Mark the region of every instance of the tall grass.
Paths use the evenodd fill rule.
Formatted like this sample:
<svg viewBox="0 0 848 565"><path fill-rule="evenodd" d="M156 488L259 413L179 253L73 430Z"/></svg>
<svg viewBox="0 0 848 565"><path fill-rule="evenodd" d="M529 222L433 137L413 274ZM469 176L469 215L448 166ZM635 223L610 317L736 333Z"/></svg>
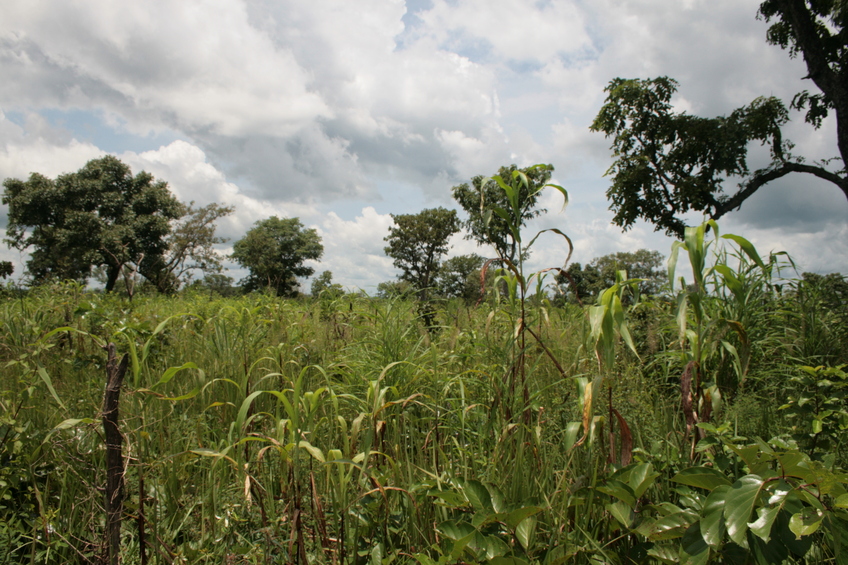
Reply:
<svg viewBox="0 0 848 565"><path fill-rule="evenodd" d="M132 303L65 285L4 297L0 303L0 411L0 563L95 563L104 557L105 450L99 420L105 377L104 343L113 342L132 359L121 401L127 480L122 543L123 563L571 563L677 561L686 527L662 525L685 519L695 525L705 494L671 479L699 461L732 461L739 442L790 433L776 411L792 391L781 377L823 359L813 342L833 329L803 301L779 291L747 253L739 253L701 287L701 322L699 358L709 379L724 392L725 405L712 415L713 423L731 422L724 431L706 431L694 463L678 389L688 342L679 340L680 315L673 300L641 301L623 311L634 351L622 345L619 331L601 336L589 310L518 296L519 302L447 303L437 313L440 332L427 331L410 302L352 295L324 300L281 300L261 295L225 299L190 293L174 297L135 297ZM822 536L802 560L825 561L837 545ZM724 544L708 554L712 560L731 560ZM516 340L523 327L531 328L534 339ZM830 365L846 362L828 349Z"/></svg>

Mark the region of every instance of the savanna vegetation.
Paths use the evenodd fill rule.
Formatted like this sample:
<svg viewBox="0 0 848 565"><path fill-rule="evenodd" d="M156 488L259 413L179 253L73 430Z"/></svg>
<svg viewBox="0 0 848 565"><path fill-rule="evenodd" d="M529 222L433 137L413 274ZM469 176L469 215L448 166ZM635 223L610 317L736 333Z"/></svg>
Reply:
<svg viewBox="0 0 848 565"><path fill-rule="evenodd" d="M58 178L6 179L3 203L9 205L8 243L30 252L25 289L9 284L0 295L0 563L221 563L434 564L848 563L848 281L841 275L798 274L786 254L761 255L744 236L723 234L715 221L767 182L798 171L826 178L845 192L845 172L793 159L779 132L789 115L779 100L761 99L725 118L705 119L670 112L674 80L613 80L607 102L592 127L614 137L613 186L609 193L618 224L626 228L640 217L679 237L663 267L657 252L618 253L571 266L571 239L560 228L525 234L543 190L567 191L549 182L553 166L511 167L452 189L468 219L442 208L395 216L385 250L403 274L379 287L378 297L346 292L326 270L313 280L311 298L299 294L297 277L309 276L323 249L319 235L293 218L260 220L233 248L232 258L251 272L238 289L220 270L214 223L233 209L179 203L161 182L108 156ZM800 93L792 103L816 128L828 112L845 113L845 2L767 0L759 13L772 22L769 41L803 55L820 94ZM490 258L473 255L445 259L448 238L463 226L471 239L492 248ZM534 246L542 242L563 248L562 262L534 273L525 268ZM752 140L770 144L773 163L750 174L745 151ZM679 216L692 209L714 218L697 227L685 226ZM733 175L743 178L739 191L728 199L720 188ZM86 290L86 280L101 276L105 292ZM837 131L844 166L844 118ZM13 274L12 264L0 262L0 278Z"/></svg>
<svg viewBox="0 0 848 565"><path fill-rule="evenodd" d="M647 298L624 272L588 306L553 304L540 292L548 273L525 273L520 259L499 270L479 305L458 299L430 302L435 320L425 323L413 296L381 299L332 290L314 298L280 299L266 292L226 299L212 290L188 290L174 296L93 294L74 282L5 293L0 304L2 375L0 439L0 563L110 562L139 563L720 563L840 562L846 557L848 392L845 279L810 275L794 279L787 256L761 257L750 243L713 225L687 229L685 239L674 246L669 271L675 287ZM104 386L123 367L119 407L103 409ZM118 417L120 464L109 473L109 417ZM518 258L535 243L516 229ZM681 260L690 263L693 281L675 277ZM521 209L504 209L504 217L517 226ZM119 500L119 522L106 516ZM116 472L121 481L105 492Z"/></svg>

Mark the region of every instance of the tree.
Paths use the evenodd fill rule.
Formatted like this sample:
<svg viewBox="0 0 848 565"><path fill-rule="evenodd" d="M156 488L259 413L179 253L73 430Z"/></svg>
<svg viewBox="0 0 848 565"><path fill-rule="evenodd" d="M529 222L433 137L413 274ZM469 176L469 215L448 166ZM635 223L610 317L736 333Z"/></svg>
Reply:
<svg viewBox="0 0 848 565"><path fill-rule="evenodd" d="M180 217L185 208L170 192L166 183L143 171L134 177L129 167L112 155L87 162L78 172L61 175L54 181L34 172L27 181L5 179L2 202L9 206L6 242L21 250L32 248L27 267L28 275L37 283L52 279L88 280L93 266L103 266L106 271L106 290L111 292L125 265L159 261L167 249L166 237L170 231L170 221Z"/></svg>
<svg viewBox="0 0 848 565"><path fill-rule="evenodd" d="M460 230L460 222L455 211L441 208L426 209L417 214L391 215L396 225L389 228L389 235L383 239L389 243L384 252L394 260L393 265L402 270L400 279L411 283L418 293L421 300L426 301L429 288L433 285L435 276L439 268L441 256L448 252L448 239Z"/></svg>
<svg viewBox="0 0 848 565"><path fill-rule="evenodd" d="M595 258L584 267L577 263L572 263L567 270L568 276L558 275L556 281L563 288L563 293L571 301L578 299L584 303L592 301L602 292L616 283L616 273L621 270L626 271L628 279L643 279L639 284L639 294L650 296L659 293L667 277L662 267L665 258L661 252L641 249L634 252L618 252Z"/></svg>
<svg viewBox="0 0 848 565"><path fill-rule="evenodd" d="M221 273L221 256L214 250L214 245L226 242L227 238L215 237L216 226L215 221L232 213L235 208L212 203L199 208L194 208L192 203L186 208L185 213L175 224L167 240L168 252L153 261L143 261L142 274L156 286L159 291L167 293L176 291L192 270L199 270L206 274Z"/></svg>
<svg viewBox="0 0 848 565"><path fill-rule="evenodd" d="M14 267L12 263L8 261L0 261L0 278L6 278L12 275L14 271Z"/></svg>
<svg viewBox="0 0 848 565"><path fill-rule="evenodd" d="M298 286L297 277L308 277L314 273L314 269L303 264L308 260L319 260L323 253L323 247L320 237L315 229L305 229L298 218L283 219L273 216L267 219L256 222L255 226L241 239L234 244L232 258L242 266L250 270L250 275L240 282L249 291L266 288L272 289L280 296L292 296L296 294Z"/></svg>
<svg viewBox="0 0 848 565"><path fill-rule="evenodd" d="M378 283L376 296L379 298L388 299L404 299L412 295L414 291L413 287L409 282L402 280L391 280Z"/></svg>
<svg viewBox="0 0 848 565"><path fill-rule="evenodd" d="M507 221L491 211L495 208L506 210L511 208L506 192L499 186L496 180L486 179L482 176L474 176L470 185L466 183L452 187L452 193L454 198L468 215L468 219L462 224L469 232L466 238L484 245L489 244L494 247L499 258L516 263L517 244L511 234ZM521 210L521 226L525 225L527 221L547 211L536 207L541 188L547 184L554 169L552 165L538 165L520 170L514 165L499 168L497 175L507 183L515 171L520 171L526 175L528 182L526 186L522 185L518 193L518 203Z"/></svg>
<svg viewBox="0 0 848 565"><path fill-rule="evenodd" d="M447 260L442 264L438 272L436 284L439 294L448 298L461 298L468 303L477 302L481 296L481 269L485 259L477 254L471 254L454 257Z"/></svg>
<svg viewBox="0 0 848 565"><path fill-rule="evenodd" d="M322 295L329 298L335 298L344 294L344 290L341 284L333 283L332 280L332 271L326 270L313 279L311 286L310 293L312 297L316 298Z"/></svg>
<svg viewBox="0 0 848 565"><path fill-rule="evenodd" d="M241 288L233 285L234 281L233 278L219 273L206 273L203 278L193 281L187 288L214 293L224 297L229 297L236 296L242 292Z"/></svg>
<svg viewBox="0 0 848 565"><path fill-rule="evenodd" d="M845 27L848 11L844 2L811 0L767 0L760 5L760 15L772 23L767 38L769 42L790 50L791 57L801 53L806 63L810 78L820 91L814 94L804 91L795 96L789 107L800 110L807 109L805 120L817 129L831 110L836 114L838 143L842 164L830 168L828 159L813 166L790 154L792 144L782 138L781 128L789 119L787 107L775 97L759 98L725 117L705 118L672 112L670 101L678 83L666 77L645 80L617 78L608 85L606 102L590 127L613 138L612 147L616 160L607 172L614 180L607 193L616 224L628 230L639 217L653 223L657 229L682 237L684 225L681 215L690 210L701 212L716 220L739 206L762 186L791 173L807 173L833 183L848 197L848 177L844 168L848 160L848 32ZM755 141L771 146L771 163L764 168L750 172L747 161L748 146ZM741 178L737 191L725 195L723 184L727 177Z"/></svg>

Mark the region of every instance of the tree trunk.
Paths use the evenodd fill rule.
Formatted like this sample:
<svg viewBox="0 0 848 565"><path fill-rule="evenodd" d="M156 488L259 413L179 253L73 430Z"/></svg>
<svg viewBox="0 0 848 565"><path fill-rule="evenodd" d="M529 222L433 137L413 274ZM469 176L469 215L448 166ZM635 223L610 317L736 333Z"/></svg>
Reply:
<svg viewBox="0 0 848 565"><path fill-rule="evenodd" d="M106 537L108 549L109 565L119 565L120 533L122 512L124 477L124 462L122 452L122 437L119 427L119 416L118 407L122 382L128 366L128 355L125 354L119 363L117 359L115 343L109 343L105 348L107 352L107 379L102 411L102 419L105 433L107 477L105 496L106 522Z"/></svg>
<svg viewBox="0 0 848 565"><path fill-rule="evenodd" d="M114 266L108 263L107 267L107 280L104 289L107 292L112 292L120 275L121 271L121 266Z"/></svg>

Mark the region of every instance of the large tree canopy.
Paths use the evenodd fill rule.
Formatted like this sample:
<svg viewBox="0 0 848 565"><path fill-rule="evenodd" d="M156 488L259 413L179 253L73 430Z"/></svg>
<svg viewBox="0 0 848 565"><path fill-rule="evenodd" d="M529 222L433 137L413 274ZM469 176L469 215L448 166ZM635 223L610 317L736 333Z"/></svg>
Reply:
<svg viewBox="0 0 848 565"><path fill-rule="evenodd" d="M249 230L245 236L234 244L232 258L241 265L250 270L250 275L241 281L247 291L271 288L280 296L291 296L297 293L298 285L297 277L308 277L314 273L314 269L304 264L308 260L319 260L323 253L323 246L319 235L315 229L305 229L298 218L281 219L274 216L267 219L259 221Z"/></svg>
<svg viewBox="0 0 848 565"><path fill-rule="evenodd" d="M87 162L78 172L60 175L55 181L34 172L28 180L5 179L2 202L10 207L6 241L18 249L32 248L27 267L28 275L37 283L52 279L88 280L93 266L103 266L107 272L106 291L112 290L125 265L158 262L167 249L166 237L170 231L170 221L183 215L184 207L171 193L166 183L145 172L133 176L129 167L112 155Z"/></svg>
<svg viewBox="0 0 848 565"><path fill-rule="evenodd" d="M673 112L670 102L678 83L666 77L644 80L615 78L606 89L607 100L590 128L613 138L612 147L616 160L608 172L614 180L607 193L616 224L626 229L641 217L667 233L682 236L684 226L682 215L688 211L697 211L716 219L737 208L763 185L794 172L811 174L835 184L848 198L848 177L844 168L848 160L848 33L845 26L848 14L845 2L829 0L768 0L761 5L760 14L772 23L767 40L790 50L791 55L802 54L813 82L821 92L811 94L807 91L797 94L790 107L807 110L806 121L818 128L830 110L836 115L838 145L841 158L809 165L791 154L792 144L782 139L781 128L788 120L788 110L777 98L760 98L726 116L705 118ZM765 167L752 172L748 168L747 151L751 141L766 144L771 148L771 162ZM729 194L724 192L724 183L729 176L741 179L737 189Z"/></svg>
<svg viewBox="0 0 848 565"><path fill-rule="evenodd" d="M173 224L171 232L167 238L167 252L154 260L144 262L142 274L156 286L159 291L167 293L176 291L191 275L192 271L199 270L206 274L221 273L221 257L214 248L215 245L223 243L228 239L216 236L216 221L232 213L235 208L213 203L197 208L192 204L186 207L184 215Z"/></svg>
<svg viewBox="0 0 848 565"><path fill-rule="evenodd" d="M441 257L448 251L448 239L460 230L460 223L455 210L441 208L427 209L417 214L391 215L396 225L389 228L389 235L384 238L388 244L385 248L385 253L394 260L393 264L402 271L400 278L412 284L422 300L426 300L428 289L434 284L436 275L440 266Z"/></svg>
<svg viewBox="0 0 848 565"><path fill-rule="evenodd" d="M480 176L474 176L470 186L467 182L452 188L453 197L468 215L468 219L463 223L468 232L467 238L484 245L491 244L495 249L499 258L516 263L517 243L512 236L507 220L491 212L495 208L507 210L513 209L507 194L498 184L497 181ZM499 168L497 175L507 183L511 180L515 171L520 171L526 175L527 184L518 184L518 207L520 211L520 226L525 225L527 221L547 211L536 207L541 190L548 182L554 169L552 165L538 165L519 170L515 165Z"/></svg>

